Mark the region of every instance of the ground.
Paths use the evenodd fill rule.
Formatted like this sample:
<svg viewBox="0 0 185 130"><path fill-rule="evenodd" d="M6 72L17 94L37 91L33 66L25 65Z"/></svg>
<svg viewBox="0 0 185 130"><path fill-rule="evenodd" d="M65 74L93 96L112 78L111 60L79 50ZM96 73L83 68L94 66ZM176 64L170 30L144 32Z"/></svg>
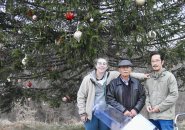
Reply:
<svg viewBox="0 0 185 130"><path fill-rule="evenodd" d="M27 121L23 121L15 122L13 123L7 120L0 120L0 130L84 130L83 126L81 122L78 122L70 124L65 124L61 125L60 123L60 125L56 123L57 124L49 124L41 122ZM178 130L185 130L185 121L183 122L178 122Z"/></svg>

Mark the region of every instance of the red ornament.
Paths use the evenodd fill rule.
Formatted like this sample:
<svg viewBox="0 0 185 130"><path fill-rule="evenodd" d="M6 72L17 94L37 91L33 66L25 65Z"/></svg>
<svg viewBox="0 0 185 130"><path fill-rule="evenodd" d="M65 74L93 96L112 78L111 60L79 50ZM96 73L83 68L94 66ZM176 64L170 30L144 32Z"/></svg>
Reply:
<svg viewBox="0 0 185 130"><path fill-rule="evenodd" d="M68 12L66 12L64 16L66 17L66 19L71 21L74 17L74 13L70 11Z"/></svg>
<svg viewBox="0 0 185 130"><path fill-rule="evenodd" d="M27 87L31 87L32 86L32 82L30 81L28 81L26 85Z"/></svg>
<svg viewBox="0 0 185 130"><path fill-rule="evenodd" d="M67 95L63 97L62 100L64 102L68 102L72 99Z"/></svg>
<svg viewBox="0 0 185 130"><path fill-rule="evenodd" d="M27 11L27 15L30 17L34 16L33 15L33 11L31 9Z"/></svg>

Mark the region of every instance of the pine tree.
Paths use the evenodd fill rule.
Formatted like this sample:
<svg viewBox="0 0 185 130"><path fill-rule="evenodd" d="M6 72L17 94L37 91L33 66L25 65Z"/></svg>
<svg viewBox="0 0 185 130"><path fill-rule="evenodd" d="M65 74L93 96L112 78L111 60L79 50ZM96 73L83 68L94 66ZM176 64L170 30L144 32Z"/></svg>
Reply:
<svg viewBox="0 0 185 130"><path fill-rule="evenodd" d="M154 50L160 51L165 53L167 62L167 67L171 68L172 66L184 61L185 53L185 12L184 7L185 5L183 0L132 0L106 0L102 1L94 0L41 0L3 0L0 4L0 79L1 85L0 90L1 94L0 99L0 108L4 111L8 111L14 106L14 102L24 102L24 100L31 97L34 100L40 100L47 101L54 107L59 106L62 98L67 95L71 101L76 100L76 93L83 77L89 70L93 68L93 60L98 57L103 56L109 57L111 66L115 67L119 60L125 57L129 57L137 67L145 67L149 64L148 57L150 52ZM35 80L40 81L44 80L48 83L47 87L39 87L31 83ZM176 71L177 76L181 76L183 82L185 79L184 75L181 75L185 70L183 66ZM184 81L180 86L184 86Z"/></svg>

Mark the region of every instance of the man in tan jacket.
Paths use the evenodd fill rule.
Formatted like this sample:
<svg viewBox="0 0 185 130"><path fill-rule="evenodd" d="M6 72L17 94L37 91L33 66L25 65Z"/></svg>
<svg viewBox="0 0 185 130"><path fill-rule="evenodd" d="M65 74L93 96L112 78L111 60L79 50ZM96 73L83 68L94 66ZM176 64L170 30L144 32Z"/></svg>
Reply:
<svg viewBox="0 0 185 130"><path fill-rule="evenodd" d="M159 130L173 130L173 120L175 117L175 103L178 98L178 91L177 82L173 74L162 67L164 63L164 59L162 55L161 54L157 52L153 52L150 57L151 59L151 63L153 71L150 76L150 78L146 80L146 86L145 84L146 94L146 107L149 114L149 118L151 122L159 128Z"/></svg>

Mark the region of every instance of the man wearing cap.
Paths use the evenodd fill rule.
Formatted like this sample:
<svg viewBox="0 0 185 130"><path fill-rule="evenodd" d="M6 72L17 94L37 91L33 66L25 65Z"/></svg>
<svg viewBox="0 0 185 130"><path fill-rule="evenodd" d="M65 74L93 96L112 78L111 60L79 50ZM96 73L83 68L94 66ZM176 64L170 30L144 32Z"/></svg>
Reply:
<svg viewBox="0 0 185 130"><path fill-rule="evenodd" d="M145 104L145 100L146 98L144 88L136 78L130 77L130 72L131 74L133 64L132 64L130 60L124 59L126 60L123 60L118 64L120 75L119 77L111 81L109 85L107 85L106 96L106 103L112 106L123 113L123 115L133 117L137 115L141 110Z"/></svg>

